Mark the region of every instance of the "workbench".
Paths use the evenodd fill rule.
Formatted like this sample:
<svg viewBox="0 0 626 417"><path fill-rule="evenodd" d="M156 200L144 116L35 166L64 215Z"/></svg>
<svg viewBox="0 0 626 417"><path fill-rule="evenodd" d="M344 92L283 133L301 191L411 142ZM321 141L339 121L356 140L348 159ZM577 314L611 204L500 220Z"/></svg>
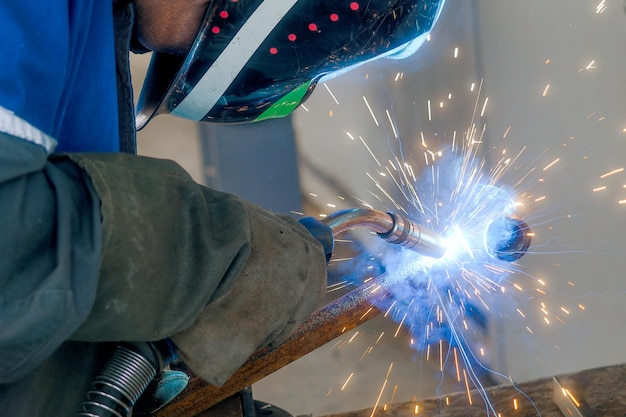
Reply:
<svg viewBox="0 0 626 417"><path fill-rule="evenodd" d="M382 404L375 411L371 407L360 410L343 413L327 415L322 417L403 417L426 416L451 417L537 417L626 417L626 365L616 365L522 383L515 386L511 383L485 388L482 393L477 390L465 391L442 396L395 404ZM234 396L192 417L239 417L244 415L240 399ZM488 399L493 408L488 412L483 396Z"/></svg>
<svg viewBox="0 0 626 417"><path fill-rule="evenodd" d="M626 416L626 365L616 365L559 376L520 384L516 386L509 384L485 388L484 393L499 416L506 417L516 416L523 417L539 416L548 417L622 417ZM413 402L383 405L374 413L374 417L407 417L412 416L469 417L495 416L487 413L485 402L477 390L456 393L440 397L424 399ZM553 397L557 380L563 389L567 389L578 404L571 407L569 411L561 412ZM324 416L326 417L372 417L372 407L361 410ZM565 398L565 394L559 388L555 394Z"/></svg>

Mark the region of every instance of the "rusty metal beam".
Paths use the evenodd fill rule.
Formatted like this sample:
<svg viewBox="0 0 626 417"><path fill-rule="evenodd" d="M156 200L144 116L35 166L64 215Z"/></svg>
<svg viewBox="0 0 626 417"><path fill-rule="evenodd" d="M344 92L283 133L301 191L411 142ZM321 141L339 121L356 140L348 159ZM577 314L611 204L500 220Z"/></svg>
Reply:
<svg viewBox="0 0 626 417"><path fill-rule="evenodd" d="M372 318L379 315L380 311L372 305L372 298L385 296L385 276L380 276L370 284L359 287L319 310L306 320L287 341L273 350L265 349L254 353L234 375L221 388L211 385L194 376L185 390L176 400L154 415L161 417L195 417L211 407L283 367Z"/></svg>

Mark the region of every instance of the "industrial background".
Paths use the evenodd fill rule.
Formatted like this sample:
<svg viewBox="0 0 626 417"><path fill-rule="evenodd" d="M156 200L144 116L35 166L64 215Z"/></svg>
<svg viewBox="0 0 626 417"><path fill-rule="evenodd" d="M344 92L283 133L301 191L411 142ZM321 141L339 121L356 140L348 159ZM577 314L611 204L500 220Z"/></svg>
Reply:
<svg viewBox="0 0 626 417"><path fill-rule="evenodd" d="M178 161L200 183L240 195L274 211L317 215L356 205L371 196L372 184L366 173L372 166L372 154L389 158L388 139L397 133L406 152L420 152L420 138L466 131L478 106L486 109L481 119L486 125L482 158L493 163L502 156L489 151L497 146L524 149L519 168L532 172L536 181L521 191L522 213L537 234L530 253L518 262L528 279L541 282L540 291L524 291L524 297L494 296L482 340L488 352L484 360L488 367L519 382L569 372L626 362L623 322L626 318L626 223L626 179L622 171L626 160L626 16L621 1L542 0L448 0L428 42L410 59L377 61L319 85L310 99L291 118L247 126L200 125L163 115L157 118L139 134L139 153ZM377 318L253 385L255 398L276 404L293 414L321 415L373 407L392 361L394 365L384 402L401 402L460 390L441 376L438 364L425 360L423 353L411 350L406 336L386 337L368 356L361 358L382 331L393 335L398 325L385 318ZM139 89L150 56L133 57L135 89ZM370 149L350 138L347 132L364 137ZM479 97L471 85L482 86ZM341 388L352 373L350 385Z"/></svg>

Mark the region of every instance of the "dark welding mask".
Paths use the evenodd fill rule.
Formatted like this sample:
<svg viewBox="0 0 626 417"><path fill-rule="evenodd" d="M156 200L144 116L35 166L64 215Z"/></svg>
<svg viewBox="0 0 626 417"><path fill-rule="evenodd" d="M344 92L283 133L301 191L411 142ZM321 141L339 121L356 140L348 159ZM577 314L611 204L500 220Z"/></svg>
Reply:
<svg viewBox="0 0 626 417"><path fill-rule="evenodd" d="M159 114L170 114L197 121L228 123L250 122L285 116L305 101L320 80L379 57L402 57L413 53L421 44L437 19L444 0L212 0L209 5L199 32L187 56L182 57L159 53L153 54L137 107L137 126L139 130L153 117Z"/></svg>

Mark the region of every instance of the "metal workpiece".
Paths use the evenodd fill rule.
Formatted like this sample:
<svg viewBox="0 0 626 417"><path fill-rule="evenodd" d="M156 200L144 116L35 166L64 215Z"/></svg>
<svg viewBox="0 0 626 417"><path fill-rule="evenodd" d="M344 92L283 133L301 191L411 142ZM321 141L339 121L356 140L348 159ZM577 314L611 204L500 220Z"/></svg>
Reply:
<svg viewBox="0 0 626 417"><path fill-rule="evenodd" d="M488 253L496 259L508 262L513 262L517 260L527 253L531 243L531 230L527 223L516 217L508 216L492 221L487 229L485 239L485 245Z"/></svg>
<svg viewBox="0 0 626 417"><path fill-rule="evenodd" d="M349 229L362 228L368 228L376 232L380 237L393 244L400 245L426 256L437 258L443 257L447 249L443 240L438 234L403 216L392 212L385 212L377 210L364 208L351 208L330 214L322 220L326 224L332 229L335 236Z"/></svg>

